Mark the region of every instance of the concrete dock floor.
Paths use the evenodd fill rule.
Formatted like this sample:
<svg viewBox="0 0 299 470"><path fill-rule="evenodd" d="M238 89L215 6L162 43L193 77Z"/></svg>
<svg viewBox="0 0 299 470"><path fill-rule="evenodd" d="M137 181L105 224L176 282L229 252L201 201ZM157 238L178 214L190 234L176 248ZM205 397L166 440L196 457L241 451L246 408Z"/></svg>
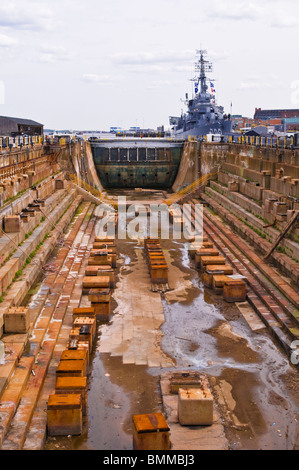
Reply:
<svg viewBox="0 0 299 470"><path fill-rule="evenodd" d="M290 364L286 356L277 346L255 313L247 303L238 306L225 303L221 297L204 288L200 275L189 258L186 246L182 243L170 240L161 242L169 267L169 285L171 290L164 294L151 292L151 285L142 245L137 242L117 240L118 252L117 283L113 295L113 315L109 324L99 324L97 341L89 376L88 413L83 434L79 437L48 438L44 449L73 449L126 450L132 449L132 414L162 411L169 420L173 449L299 449L299 402L298 393L299 383L298 372ZM160 381L168 373L177 370L196 370L208 375L215 401L215 423L210 427L200 427L191 430L178 424L176 414L176 404L163 394Z"/></svg>

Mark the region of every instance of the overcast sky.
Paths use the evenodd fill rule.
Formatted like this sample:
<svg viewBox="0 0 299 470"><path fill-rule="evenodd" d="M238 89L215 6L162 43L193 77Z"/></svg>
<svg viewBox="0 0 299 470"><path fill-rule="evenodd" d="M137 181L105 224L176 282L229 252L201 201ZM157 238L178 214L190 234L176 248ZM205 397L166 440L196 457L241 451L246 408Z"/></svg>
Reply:
<svg viewBox="0 0 299 470"><path fill-rule="evenodd" d="M299 108L299 0L147 0L47 0L0 0L0 115L30 118L43 123L46 128L108 130L112 126L130 127L134 126L155 128L162 124L168 126L168 117L179 115L185 107L183 100L186 92L192 93L196 49L205 48L214 66L212 77L215 81L217 103L223 105L227 113L232 102L232 113L252 117L256 108Z"/></svg>

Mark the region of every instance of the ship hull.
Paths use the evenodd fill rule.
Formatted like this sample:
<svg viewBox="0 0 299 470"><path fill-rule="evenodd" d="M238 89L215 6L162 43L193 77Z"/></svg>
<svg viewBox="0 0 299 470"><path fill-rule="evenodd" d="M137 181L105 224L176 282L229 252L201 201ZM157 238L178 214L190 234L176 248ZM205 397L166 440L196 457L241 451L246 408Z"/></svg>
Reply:
<svg viewBox="0 0 299 470"><path fill-rule="evenodd" d="M174 134L175 138L186 139L190 136L192 136L199 140L208 134L217 134L226 135L230 134L231 130L231 120L226 120L226 121L203 124L199 124L191 126L190 124L188 127L188 123L183 127L179 129L174 130Z"/></svg>

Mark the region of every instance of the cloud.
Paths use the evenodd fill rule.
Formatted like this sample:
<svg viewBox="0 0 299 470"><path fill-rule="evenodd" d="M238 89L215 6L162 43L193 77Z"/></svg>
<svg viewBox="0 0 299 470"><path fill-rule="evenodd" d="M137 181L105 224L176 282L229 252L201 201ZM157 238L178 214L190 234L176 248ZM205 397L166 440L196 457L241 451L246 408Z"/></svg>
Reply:
<svg viewBox="0 0 299 470"><path fill-rule="evenodd" d="M280 11L274 17L271 22L271 26L281 28L286 28L295 27L299 25L299 21L298 17L289 15L284 12Z"/></svg>
<svg viewBox="0 0 299 470"><path fill-rule="evenodd" d="M165 87L169 87L170 86L174 83L168 80L157 80L155 81L154 81L146 87L149 89L157 89Z"/></svg>
<svg viewBox="0 0 299 470"><path fill-rule="evenodd" d="M279 88L283 86L283 84L279 78L274 74L269 74L266 76L262 77L256 74L251 74L253 75L249 75L239 84L238 89L240 90L263 89Z"/></svg>
<svg viewBox="0 0 299 470"><path fill-rule="evenodd" d="M84 74L82 78L83 81L89 83L93 83L108 84L120 79L117 77L108 75L88 74Z"/></svg>
<svg viewBox="0 0 299 470"><path fill-rule="evenodd" d="M247 90L260 88L261 84L258 82L245 81L241 82L238 88L240 90Z"/></svg>
<svg viewBox="0 0 299 470"><path fill-rule="evenodd" d="M217 2L210 3L207 14L210 19L232 20L236 21L243 20L254 20L260 17L262 10L259 4L251 1L245 2L241 0L235 1L229 0L225 2Z"/></svg>
<svg viewBox="0 0 299 470"><path fill-rule="evenodd" d="M189 61L194 58L195 50L187 50L179 52L172 50L173 51L153 52L146 52L138 53L130 52L114 54L112 61L117 64L124 65L142 65L147 64L176 63Z"/></svg>
<svg viewBox="0 0 299 470"><path fill-rule="evenodd" d="M70 61L74 54L66 50L63 46L59 46L49 45L43 44L40 49L41 54L39 57L39 61L44 62L50 63L54 63L58 61Z"/></svg>
<svg viewBox="0 0 299 470"><path fill-rule="evenodd" d="M18 41L16 39L6 35L2 34L0 34L0 47L10 47L16 45Z"/></svg>
<svg viewBox="0 0 299 470"><path fill-rule="evenodd" d="M22 2L18 1L11 1L0 4L0 26L10 28L14 28L42 30L46 30L51 29L53 22L53 12L47 7L42 6L39 2L30 2L22 0Z"/></svg>

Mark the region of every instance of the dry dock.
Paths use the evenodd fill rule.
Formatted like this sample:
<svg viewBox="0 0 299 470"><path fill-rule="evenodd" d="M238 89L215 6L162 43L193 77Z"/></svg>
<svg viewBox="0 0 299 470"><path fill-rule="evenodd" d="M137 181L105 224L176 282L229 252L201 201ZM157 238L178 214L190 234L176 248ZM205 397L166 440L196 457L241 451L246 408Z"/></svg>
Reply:
<svg viewBox="0 0 299 470"><path fill-rule="evenodd" d="M71 178L75 156L80 160L81 152L68 154L68 146L45 151L37 145L29 160L4 156L0 214L4 226L0 234L1 280L0 324L4 353L0 361L0 449L8 450L132 450L134 430L132 416L136 415L162 413L168 423L172 450L213 450L268 449L299 450L299 375L294 359L294 342L299 338L298 315L298 225L294 225L269 259L264 258L290 219L298 209L296 177L285 179L289 171L296 176L299 155L286 152L280 157L267 153L267 170L256 167L259 156L246 157L247 147L233 159L231 147L217 177L176 201L180 204L187 201L191 206L190 222L194 223L195 208L198 203L203 207L203 228L208 250L214 250L214 265L203 252L191 257L186 239L159 239L151 265L143 240L115 239L113 249L107 245L100 256L96 230L98 195L94 188L89 192L87 182L79 188ZM49 397L56 392L57 372L64 351L71 350L70 340L89 343L87 365L81 375L87 379L87 407L80 423L81 430L60 435L49 432ZM214 405L211 425L181 425L178 416L178 395L170 391L173 377L177 374L201 374L207 379ZM128 203L143 204L149 209L152 202L160 203L174 194L161 191L107 190L106 201L115 201L118 194L126 195ZM84 332L77 333L73 309L87 309L98 308L95 332L83 340ZM205 266L217 266L216 259L220 266L227 265L241 282L233 283L222 274L215 279ZM243 281L246 293L244 300L230 302L224 291L234 285L243 289ZM106 254L110 276L87 276ZM214 146L201 149L202 165L221 159ZM155 284L152 268L167 265L167 283ZM251 158L247 176L240 169L246 158ZM259 179L259 185L251 184L249 177ZM283 177L275 171L282 166L285 173ZM292 192L292 199L287 199L287 191ZM93 294L88 287L93 279Z"/></svg>

